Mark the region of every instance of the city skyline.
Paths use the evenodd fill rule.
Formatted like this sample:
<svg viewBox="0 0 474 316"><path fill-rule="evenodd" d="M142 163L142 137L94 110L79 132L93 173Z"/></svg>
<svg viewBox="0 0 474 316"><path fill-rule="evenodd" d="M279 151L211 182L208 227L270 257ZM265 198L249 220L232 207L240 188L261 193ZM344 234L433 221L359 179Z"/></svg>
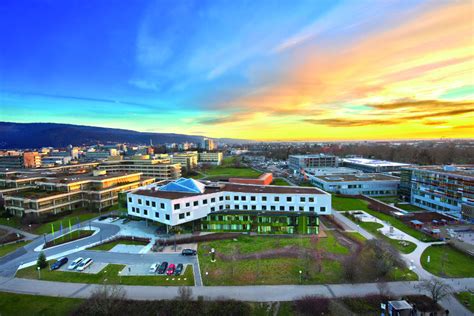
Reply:
<svg viewBox="0 0 474 316"><path fill-rule="evenodd" d="M469 1L441 2L346 2L342 1L298 2L200 2L137 1L132 4L118 1L83 3L4 1L0 5L4 18L0 23L0 35L6 44L0 53L0 114L2 121L65 123L120 128L148 132L170 132L220 137L261 140L345 140L455 138L474 138L474 99L472 5Z"/></svg>

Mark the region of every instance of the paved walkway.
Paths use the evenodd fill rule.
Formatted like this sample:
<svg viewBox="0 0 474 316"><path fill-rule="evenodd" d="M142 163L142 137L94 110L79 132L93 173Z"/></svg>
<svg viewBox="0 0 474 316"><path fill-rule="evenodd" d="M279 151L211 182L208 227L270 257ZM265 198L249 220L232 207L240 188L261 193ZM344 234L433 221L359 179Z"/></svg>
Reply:
<svg viewBox="0 0 474 316"><path fill-rule="evenodd" d="M348 228L349 231L357 232L359 233L367 239L374 239L375 237L364 229L343 215L339 212L333 209L332 213L335 219L336 220L344 226Z"/></svg>
<svg viewBox="0 0 474 316"><path fill-rule="evenodd" d="M16 233L18 233L24 236L25 238L23 239L30 240L35 239L38 235L33 234L7 225L0 225L0 229L5 230L9 232Z"/></svg>

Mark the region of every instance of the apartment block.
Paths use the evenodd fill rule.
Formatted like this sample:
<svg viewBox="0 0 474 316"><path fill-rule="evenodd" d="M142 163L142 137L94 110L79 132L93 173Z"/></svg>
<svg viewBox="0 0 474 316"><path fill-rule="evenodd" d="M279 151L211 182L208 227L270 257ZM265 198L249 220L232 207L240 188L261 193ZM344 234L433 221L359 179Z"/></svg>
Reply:
<svg viewBox="0 0 474 316"><path fill-rule="evenodd" d="M313 154L311 155L290 155L288 158L288 162L289 168L295 171L310 169L326 168L331 167L338 167L338 161L336 156L323 154Z"/></svg>
<svg viewBox="0 0 474 316"><path fill-rule="evenodd" d="M221 165L223 157L223 153L221 152L201 152L203 153L199 153L199 160L198 158L199 163L210 164L217 165Z"/></svg>
<svg viewBox="0 0 474 316"><path fill-rule="evenodd" d="M460 219L464 216L467 220L472 221L472 218L468 219L474 206L474 165L460 165L458 166L427 166L406 168L403 172L401 187L408 188L405 192L409 194L411 203L424 209L441 213Z"/></svg>
<svg viewBox="0 0 474 316"><path fill-rule="evenodd" d="M143 174L143 176L156 178L158 180L167 180L178 179L181 175L181 165L178 163L170 163L168 158L164 160L156 159L132 159L109 161L105 161L98 165L98 170L106 170L113 173L120 172L132 173L133 172L139 172Z"/></svg>
<svg viewBox="0 0 474 316"><path fill-rule="evenodd" d="M171 162L175 164L181 164L181 167L186 169L188 171L192 170L196 168L198 164L198 152L186 152L184 153L174 153L171 157Z"/></svg>

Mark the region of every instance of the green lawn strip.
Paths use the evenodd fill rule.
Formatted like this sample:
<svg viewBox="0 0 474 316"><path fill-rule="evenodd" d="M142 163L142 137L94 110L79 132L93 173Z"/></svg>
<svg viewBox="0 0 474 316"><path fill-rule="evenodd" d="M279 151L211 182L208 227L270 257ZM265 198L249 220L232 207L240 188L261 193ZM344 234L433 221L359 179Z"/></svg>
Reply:
<svg viewBox="0 0 474 316"><path fill-rule="evenodd" d="M397 196L382 196L378 197L373 197L373 198L388 204L393 203L397 203L399 200Z"/></svg>
<svg viewBox="0 0 474 316"><path fill-rule="evenodd" d="M123 239L125 240L117 240L99 245L91 248L88 248L88 250L93 250L108 251L120 244L123 245L137 245L144 246L148 244L148 243L140 241L131 240L127 240Z"/></svg>
<svg viewBox="0 0 474 316"><path fill-rule="evenodd" d="M61 236L51 241L48 241L45 248L47 248L55 246L66 243L72 241L84 238L91 236L94 232L93 230L76 230Z"/></svg>
<svg viewBox="0 0 474 316"><path fill-rule="evenodd" d="M434 245L427 248L423 253L421 257L421 263L423 268L435 275L442 277L451 277L455 278L468 277L474 277L474 257L468 255L448 245ZM427 259L430 255L430 261L428 264Z"/></svg>
<svg viewBox="0 0 474 316"><path fill-rule="evenodd" d="M236 177L255 178L260 177L261 173L257 171L250 168L243 167L243 168L226 167L222 167L218 166L218 167L202 171L209 177Z"/></svg>
<svg viewBox="0 0 474 316"><path fill-rule="evenodd" d="M368 203L367 201L355 198L340 197L333 195L332 200L333 208L339 211L362 210L375 217L388 223L398 229L404 232L421 241L427 242L437 240L420 231L408 226L403 222L396 218L381 212L374 211L368 208Z"/></svg>
<svg viewBox="0 0 474 316"><path fill-rule="evenodd" d="M271 184L272 185L286 186L290 186L290 185L286 180L279 178L277 178L273 180Z"/></svg>
<svg viewBox="0 0 474 316"><path fill-rule="evenodd" d="M70 315L73 310L80 305L83 301L82 299L68 298L33 295L8 293L4 292L0 292L0 313L2 316L33 315L49 315L53 316L64 315Z"/></svg>
<svg viewBox="0 0 474 316"><path fill-rule="evenodd" d="M63 282L97 284L112 284L135 285L145 285L156 286L160 285L177 286L190 286L194 285L194 280L192 267L188 265L184 274L180 276L181 280L177 281L177 277L169 277L164 275L124 276L119 276L118 272L124 269L125 265L113 264L107 264L99 273L95 274L75 272L59 271L51 271L47 268L41 270L41 280ZM38 279L38 273L35 266L17 270L16 277L30 279ZM47 262L50 264L54 262L54 260ZM187 277L187 281L183 279ZM176 280L170 280L173 278Z"/></svg>
<svg viewBox="0 0 474 316"><path fill-rule="evenodd" d="M42 224L33 230L35 234L52 233L52 226L53 224L55 233L60 230L61 223L62 221L63 229L69 228L69 219L71 220L71 224L73 227L77 226L78 218L80 223L96 217L100 214L96 212L82 212L80 213L72 213L52 222Z"/></svg>
<svg viewBox="0 0 474 316"><path fill-rule="evenodd" d="M356 240L363 242L365 242L367 240L364 236L357 232L346 232L344 233L352 237Z"/></svg>
<svg viewBox="0 0 474 316"><path fill-rule="evenodd" d="M416 281L419 279L417 274L407 268L403 269L396 267L389 272L388 276L389 280L394 281Z"/></svg>
<svg viewBox="0 0 474 316"><path fill-rule="evenodd" d="M410 204L404 204L396 203L395 206L406 211L411 212L420 211L424 211L423 209L414 205Z"/></svg>
<svg viewBox="0 0 474 316"><path fill-rule="evenodd" d="M1 245L0 248L0 257L4 256L14 251L19 248L24 246L31 242L32 241L21 241L13 243L12 243L5 245Z"/></svg>
<svg viewBox="0 0 474 316"><path fill-rule="evenodd" d="M416 244L409 241L402 241L397 239L393 239L388 237L381 233L378 229L383 227L383 225L378 223L372 222L357 222L362 228L371 233L377 237L382 239L391 244L395 248L404 254L408 254L412 252L416 249ZM407 244L406 246L403 244Z"/></svg>
<svg viewBox="0 0 474 316"><path fill-rule="evenodd" d="M18 217L8 217L10 218L1 217L0 220L0 225L10 226L11 227L16 228L20 228L21 227L20 218Z"/></svg>
<svg viewBox="0 0 474 316"><path fill-rule="evenodd" d="M239 252L243 254L253 253L267 250L283 248L287 246L293 246L302 247L308 249L313 248L312 240L311 237L296 237L282 238L266 236L247 236L243 235L236 238L237 242L232 239L221 240L203 243L200 245L207 245L209 249L214 248L217 252L225 254L230 254L234 249L238 249ZM333 234L329 231L327 231L327 238L319 238L318 246L329 252L339 254L349 254L349 249L339 244Z"/></svg>
<svg viewBox="0 0 474 316"><path fill-rule="evenodd" d="M455 293L456 298L458 299L460 303L464 305L467 309L474 313L474 293L468 292L457 292L459 293Z"/></svg>

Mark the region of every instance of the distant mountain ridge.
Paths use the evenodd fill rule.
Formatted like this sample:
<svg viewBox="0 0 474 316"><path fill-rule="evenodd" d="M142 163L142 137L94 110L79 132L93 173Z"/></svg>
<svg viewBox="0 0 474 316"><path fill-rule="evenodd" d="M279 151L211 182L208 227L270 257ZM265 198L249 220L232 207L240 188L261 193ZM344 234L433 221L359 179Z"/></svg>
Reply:
<svg viewBox="0 0 474 316"><path fill-rule="evenodd" d="M155 145L167 143L201 142L204 136L189 135L169 133L160 133L140 132L131 130L112 128L55 123L28 123L0 122L0 148L25 148L52 147L64 147L70 145L78 146L81 145L91 145L99 143L120 143L149 144L151 140ZM235 140L229 140L230 143Z"/></svg>

